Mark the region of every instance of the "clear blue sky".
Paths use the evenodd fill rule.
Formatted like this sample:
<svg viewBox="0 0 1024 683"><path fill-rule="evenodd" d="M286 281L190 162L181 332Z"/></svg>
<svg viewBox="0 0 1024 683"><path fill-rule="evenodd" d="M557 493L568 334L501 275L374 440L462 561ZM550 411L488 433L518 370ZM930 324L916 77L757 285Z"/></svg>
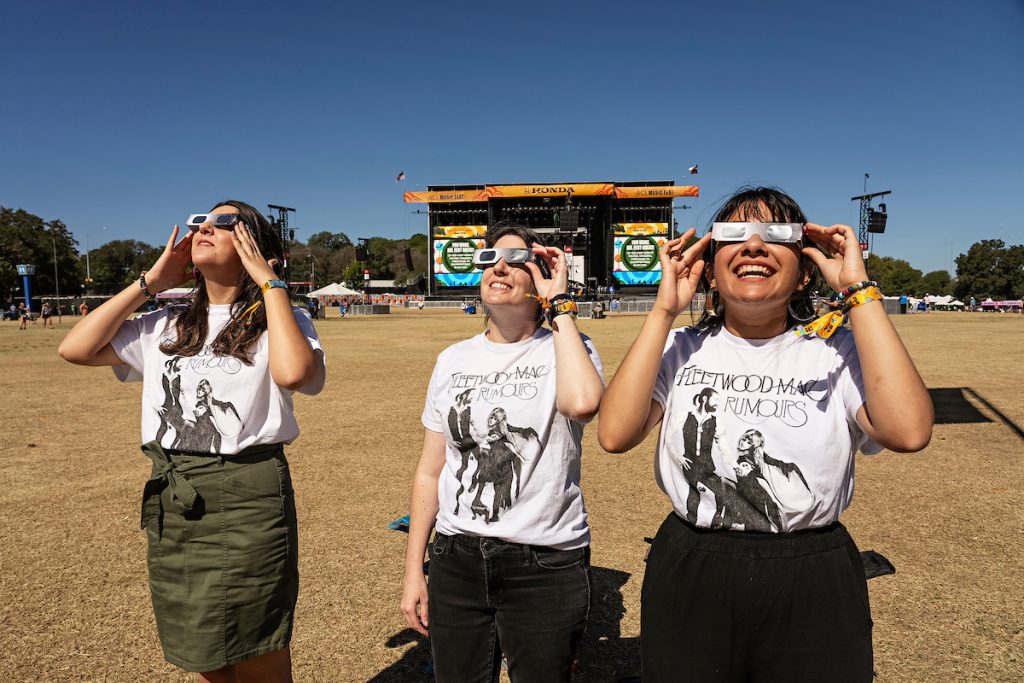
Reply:
<svg viewBox="0 0 1024 683"><path fill-rule="evenodd" d="M66 222L83 245L130 237L161 244L173 224L225 197L293 206L300 237L324 229L360 236L401 237L425 229L425 220L401 202L401 191L445 183L669 179L702 185L696 209L677 216L682 226L705 222L714 203L745 182L777 185L796 197L814 223L857 223L856 206L848 199L863 189L863 173L870 172L869 191L891 189L889 231L875 240L875 252L906 259L924 271L947 268L951 257L983 237L1024 243L1021 197L1024 182L1024 1L841 2L801 1L502 3L23 2L1 4L0 204ZM402 169L409 179L397 186L393 177ZM685 173L698 162L699 176Z"/></svg>

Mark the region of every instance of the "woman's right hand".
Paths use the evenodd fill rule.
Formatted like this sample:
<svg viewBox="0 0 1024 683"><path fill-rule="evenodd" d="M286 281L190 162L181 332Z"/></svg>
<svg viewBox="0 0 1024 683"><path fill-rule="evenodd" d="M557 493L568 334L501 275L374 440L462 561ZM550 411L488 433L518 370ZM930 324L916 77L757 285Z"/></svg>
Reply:
<svg viewBox="0 0 1024 683"><path fill-rule="evenodd" d="M421 571L419 574L406 574L404 581L403 592L401 602L401 609L409 626L417 632L429 637L428 628L429 624L428 601L427 583L424 575Z"/></svg>
<svg viewBox="0 0 1024 683"><path fill-rule="evenodd" d="M189 266L191 262L191 244L194 233L189 231L179 242L175 243L180 228L175 225L163 252L155 264L146 273L145 277L148 289L154 294L179 286L192 278Z"/></svg>
<svg viewBox="0 0 1024 683"><path fill-rule="evenodd" d="M688 307L693 298L706 263L700 258L711 240L710 233L701 238L684 251L685 244L696 234L696 229L692 228L679 237L669 241L661 247L659 254L662 270L662 276L656 300L653 308L662 311L673 319Z"/></svg>

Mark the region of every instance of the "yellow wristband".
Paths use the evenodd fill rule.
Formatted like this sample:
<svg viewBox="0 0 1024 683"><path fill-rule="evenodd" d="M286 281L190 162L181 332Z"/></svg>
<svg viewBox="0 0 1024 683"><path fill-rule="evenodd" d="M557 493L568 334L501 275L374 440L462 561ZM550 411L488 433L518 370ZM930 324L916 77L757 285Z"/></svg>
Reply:
<svg viewBox="0 0 1024 683"><path fill-rule="evenodd" d="M878 287L869 287L855 293L848 298L845 303L845 307L854 307L872 301L879 301L884 298Z"/></svg>

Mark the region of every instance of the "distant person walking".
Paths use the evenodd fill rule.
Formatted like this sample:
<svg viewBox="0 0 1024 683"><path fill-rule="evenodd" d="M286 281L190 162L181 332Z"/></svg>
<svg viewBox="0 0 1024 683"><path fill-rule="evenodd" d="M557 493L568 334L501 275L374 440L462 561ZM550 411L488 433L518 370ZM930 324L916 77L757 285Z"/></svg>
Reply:
<svg viewBox="0 0 1024 683"><path fill-rule="evenodd" d="M19 330L23 330L27 329L27 323L30 318L30 314L28 309L24 303L19 304L19 309L20 325Z"/></svg>
<svg viewBox="0 0 1024 683"><path fill-rule="evenodd" d="M41 309L41 315L43 323L43 327L46 328L48 322L51 329L54 327L52 320L53 310L49 302L43 302Z"/></svg>
<svg viewBox="0 0 1024 683"><path fill-rule="evenodd" d="M83 300L80 304L78 308L79 308L79 314L83 317L89 313L89 306L86 301Z"/></svg>
<svg viewBox="0 0 1024 683"><path fill-rule="evenodd" d="M899 299L899 308L901 314L906 314L908 305L909 299L908 295L902 293Z"/></svg>

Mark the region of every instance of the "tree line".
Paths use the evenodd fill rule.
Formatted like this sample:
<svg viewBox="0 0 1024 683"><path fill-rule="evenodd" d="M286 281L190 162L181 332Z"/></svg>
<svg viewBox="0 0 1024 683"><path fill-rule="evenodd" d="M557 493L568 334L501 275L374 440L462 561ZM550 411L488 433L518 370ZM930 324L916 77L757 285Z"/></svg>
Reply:
<svg viewBox="0 0 1024 683"><path fill-rule="evenodd" d="M164 248L136 240L112 240L89 251L88 261L67 226L59 220L45 220L23 210L0 207L0 289L5 301L20 297L21 279L14 266L27 262L36 266L32 289L38 296L55 294L54 258L62 296L80 296L91 293L115 293L138 278L139 274L154 263ZM353 288L362 288L365 268L373 279L393 280L401 287L426 276L429 243L425 233L398 240L376 237L357 245L343 232L322 231L315 232L305 241L289 241L291 281L313 281L316 288L337 281ZM954 295L960 298L1024 299L1024 245L1007 245L1003 240L979 240L956 259L957 278L942 270L923 273L905 260L871 254L866 263L869 276L878 282L883 292L892 295Z"/></svg>
<svg viewBox="0 0 1024 683"><path fill-rule="evenodd" d="M954 280L945 269L923 273L904 260L885 256L869 255L866 266L870 278L877 281L881 290L890 295L905 294L920 297L927 294L940 296L951 295L964 300L972 296L979 300L989 298L1000 300L1024 298L1024 245L1009 246L1002 240L995 239L976 242L964 253L955 258L957 275Z"/></svg>
<svg viewBox="0 0 1024 683"><path fill-rule="evenodd" d="M115 293L138 279L140 273L152 266L162 253L163 245L156 246L137 240L114 240L90 249L88 256L79 252L79 245L65 224L59 220L46 221L21 209L12 209L0 206L0 290L5 301L21 297L22 278L16 272L17 264L32 264L37 267L31 283L34 296L56 294L54 261L55 255L61 296ZM397 286L408 285L425 276L427 268L427 238L425 234L416 234L407 239L395 240L379 237L370 238L365 244L356 245L342 232L319 231L311 235L307 241L288 241L290 276L291 281L313 281L316 288L339 281L353 288L362 288L366 268L373 279L394 280Z"/></svg>

